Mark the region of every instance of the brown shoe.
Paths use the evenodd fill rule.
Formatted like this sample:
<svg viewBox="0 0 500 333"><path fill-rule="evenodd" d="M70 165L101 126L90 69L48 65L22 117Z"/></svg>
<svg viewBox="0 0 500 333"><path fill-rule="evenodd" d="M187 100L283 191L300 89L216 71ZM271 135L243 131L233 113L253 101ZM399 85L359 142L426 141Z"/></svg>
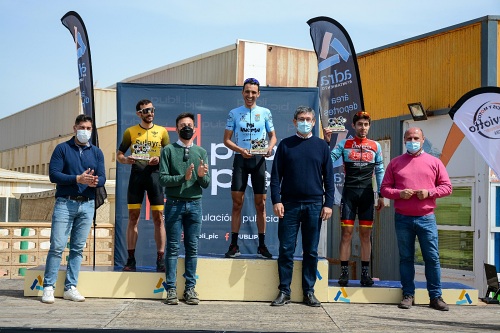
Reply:
<svg viewBox="0 0 500 333"><path fill-rule="evenodd" d="M449 308L447 304L443 301L442 297L438 297L431 300L429 306L434 309L442 311L449 311Z"/></svg>
<svg viewBox="0 0 500 333"><path fill-rule="evenodd" d="M404 295L402 300L398 306L399 308L404 309L410 309L413 304L414 300L414 297L411 295Z"/></svg>

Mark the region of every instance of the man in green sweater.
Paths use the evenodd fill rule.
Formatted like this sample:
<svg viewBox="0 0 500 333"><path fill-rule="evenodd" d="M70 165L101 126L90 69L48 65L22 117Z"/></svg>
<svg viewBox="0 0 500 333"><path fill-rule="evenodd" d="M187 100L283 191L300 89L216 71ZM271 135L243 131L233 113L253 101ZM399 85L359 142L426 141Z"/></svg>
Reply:
<svg viewBox="0 0 500 333"><path fill-rule="evenodd" d="M195 291L198 247L198 242L201 231L202 219L202 189L207 188L210 182L207 153L205 149L193 144L193 136L195 132L194 123L194 115L190 113L181 113L176 120L176 128L179 138L177 142L167 145L162 151L160 161L160 185L165 187L165 192L167 199L164 210L166 235L166 255L165 253L167 295L165 303L171 305L177 305L178 301L176 287L177 263L182 230L184 233L185 261L185 288L183 297L186 303L192 305L197 305L199 301L198 295Z"/></svg>

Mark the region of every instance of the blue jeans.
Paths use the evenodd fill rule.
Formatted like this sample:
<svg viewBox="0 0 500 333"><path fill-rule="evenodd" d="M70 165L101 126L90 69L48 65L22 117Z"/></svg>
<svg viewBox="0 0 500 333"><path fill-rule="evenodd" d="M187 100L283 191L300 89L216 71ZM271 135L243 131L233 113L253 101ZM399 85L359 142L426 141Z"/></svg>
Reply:
<svg viewBox="0 0 500 333"><path fill-rule="evenodd" d="M72 286L77 286L79 273L82 259L82 253L91 228L94 214L94 200L82 202L66 199L68 198L56 197L52 218L50 242L50 249L47 256L43 287L54 286L56 282L63 252L67 246L68 236L70 237L70 250L68 259L66 277L64 286L64 290L68 290Z"/></svg>
<svg viewBox="0 0 500 333"><path fill-rule="evenodd" d="M322 202L316 203L284 203L284 217L279 220L278 229L279 246L278 269L280 283L278 289L286 295L291 295L290 285L292 280L293 266L293 255L295 251L299 228L301 229L302 237L303 256L302 267L302 287L304 295L310 292L314 292L314 287L316 280L317 273L318 253L317 253L322 220L320 217L322 206Z"/></svg>
<svg viewBox="0 0 500 333"><path fill-rule="evenodd" d="M196 274L198 250L198 244L201 231L202 221L202 203L201 199L188 202L187 201L167 199L165 206L166 251L165 257L166 267L166 279L167 289L176 289L177 264L181 239L181 232L184 231L185 265L185 277L186 281L185 286L186 290L195 286L196 282Z"/></svg>
<svg viewBox="0 0 500 333"><path fill-rule="evenodd" d="M441 287L441 272L438 245L438 235L437 226L434 214L422 216L407 216L395 213L395 227L397 236L400 259L400 272L403 295L415 295L415 285L414 281L415 275L415 268L414 264L415 252L415 238L418 237L419 242L425 265L425 274L427 282L427 288L430 299L442 296Z"/></svg>

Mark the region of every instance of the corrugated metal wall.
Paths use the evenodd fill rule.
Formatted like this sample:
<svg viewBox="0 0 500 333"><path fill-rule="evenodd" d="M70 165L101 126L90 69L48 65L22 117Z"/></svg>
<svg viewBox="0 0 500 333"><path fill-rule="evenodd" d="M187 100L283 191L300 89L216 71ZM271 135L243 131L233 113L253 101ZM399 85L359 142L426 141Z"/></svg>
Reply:
<svg viewBox="0 0 500 333"><path fill-rule="evenodd" d="M237 49L235 45L231 45L217 50L184 60L140 75L140 76L129 78L122 82L139 83L177 84L198 84L223 85L232 86L236 84Z"/></svg>
<svg viewBox="0 0 500 333"><path fill-rule="evenodd" d="M413 102L421 102L426 109L434 110L448 108L452 106L463 94L481 85L481 24L477 23L472 25L466 26L384 49L360 54L358 58L365 104L365 109L372 114L374 119L388 118L402 115L408 112L407 104Z"/></svg>
<svg viewBox="0 0 500 333"><path fill-rule="evenodd" d="M81 102L77 88L50 100L44 102L5 118L0 121L0 129L2 136L0 143L0 167L6 169L16 169L23 172L43 174L47 174L48 165L52 152L57 144L69 138L73 132L72 127L76 117L81 111ZM108 125L116 124L116 91L108 89L95 89L96 124L99 129ZM104 142L116 142L115 135L108 137L99 131L101 146L107 146ZM112 153L116 148L115 143L106 152L111 163Z"/></svg>
<svg viewBox="0 0 500 333"><path fill-rule="evenodd" d="M2 134L2 140L0 140L0 151L20 147L47 140L67 135L73 133L72 127L76 117L80 112L81 108L80 103L79 90L75 89L52 99L29 108L0 120L0 131ZM116 121L116 91L108 89L95 89L96 126L101 127Z"/></svg>
<svg viewBox="0 0 500 333"><path fill-rule="evenodd" d="M271 86L296 87L317 87L317 59L315 53L311 51L278 46L268 45L267 62L267 84Z"/></svg>
<svg viewBox="0 0 500 333"><path fill-rule="evenodd" d="M112 89L98 89L94 89L95 113L95 120L97 128L99 128L113 124L116 124L117 118L116 94L116 90Z"/></svg>
<svg viewBox="0 0 500 333"><path fill-rule="evenodd" d="M231 85L242 85L245 78L243 73L246 61L251 63L252 59L244 59L245 44L254 42L239 40L237 44L223 48L191 58L125 80L122 82L141 83L189 84ZM271 86L294 87L316 87L317 81L317 62L315 52L307 50L297 49L269 44L265 44L267 48L266 84Z"/></svg>
<svg viewBox="0 0 500 333"><path fill-rule="evenodd" d="M68 124L73 124L79 110L80 100L77 90L72 90L62 95L29 108L5 118L0 121L0 131L2 134L2 140L0 140L0 151L23 146L68 134L73 130Z"/></svg>

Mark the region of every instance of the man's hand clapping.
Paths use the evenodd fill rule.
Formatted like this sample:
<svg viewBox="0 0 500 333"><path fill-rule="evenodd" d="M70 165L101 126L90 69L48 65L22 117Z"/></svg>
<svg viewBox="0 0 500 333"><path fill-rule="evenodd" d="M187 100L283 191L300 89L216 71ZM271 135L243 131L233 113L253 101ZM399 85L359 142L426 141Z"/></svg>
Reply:
<svg viewBox="0 0 500 333"><path fill-rule="evenodd" d="M206 165L202 159L200 159L200 163L197 170L198 177L202 178L203 177L208 173L208 162Z"/></svg>
<svg viewBox="0 0 500 333"><path fill-rule="evenodd" d="M94 170L89 169L85 170L81 175L77 175L76 179L77 183L89 185L87 186L91 187L96 187L98 183L98 176L94 176Z"/></svg>

